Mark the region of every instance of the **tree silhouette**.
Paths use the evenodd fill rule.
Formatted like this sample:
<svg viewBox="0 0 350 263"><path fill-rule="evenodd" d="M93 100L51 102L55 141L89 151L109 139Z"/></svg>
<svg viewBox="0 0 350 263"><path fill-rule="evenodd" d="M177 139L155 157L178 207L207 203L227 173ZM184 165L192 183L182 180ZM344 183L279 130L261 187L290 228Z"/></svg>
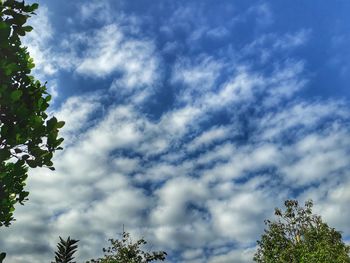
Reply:
<svg viewBox="0 0 350 263"><path fill-rule="evenodd" d="M55 253L55 261L51 263L76 263L74 262L73 261L74 257L73 256L77 249L78 248L77 243L79 240L70 239L70 237L67 238L67 240L63 240L60 236L60 241L57 245L57 249L58 249Z"/></svg>

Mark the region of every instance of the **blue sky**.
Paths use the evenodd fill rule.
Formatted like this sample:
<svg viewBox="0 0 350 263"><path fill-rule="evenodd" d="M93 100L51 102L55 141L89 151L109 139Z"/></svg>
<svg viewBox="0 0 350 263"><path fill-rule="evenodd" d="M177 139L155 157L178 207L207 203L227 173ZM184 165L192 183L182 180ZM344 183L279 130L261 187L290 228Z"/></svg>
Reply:
<svg viewBox="0 0 350 263"><path fill-rule="evenodd" d="M16 210L17 221L1 234L0 247L8 253L8 262L47 262L52 258L58 236L71 236L80 240L79 261L100 257L108 238L118 237L123 225L135 237L145 237L154 248L169 252L168 262L251 263L256 243L264 228L263 220L272 216L274 207L281 207L285 199L296 198L302 202L312 197L317 212L332 226L342 231L345 237L350 237L350 230L347 220L350 216L349 201L350 176L349 172L350 131L349 126L350 34L349 19L350 1L210 1L147 1L143 0L57 1L40 1L38 15L29 22L36 28L24 41L36 62L35 77L46 82L53 96L52 113L67 123L61 134L65 137L64 150L55 155L56 171L33 170L27 184L31 200Z"/></svg>

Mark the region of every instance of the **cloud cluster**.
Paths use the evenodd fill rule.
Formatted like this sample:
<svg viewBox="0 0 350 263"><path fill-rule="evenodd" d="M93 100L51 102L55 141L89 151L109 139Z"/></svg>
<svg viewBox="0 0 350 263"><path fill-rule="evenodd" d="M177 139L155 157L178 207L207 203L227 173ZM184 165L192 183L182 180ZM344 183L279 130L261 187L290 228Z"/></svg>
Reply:
<svg viewBox="0 0 350 263"><path fill-rule="evenodd" d="M120 96L128 96L133 95L133 102L139 103L152 94L157 85L162 71L160 57L155 53L155 42L144 36L137 25L139 20L134 17L127 17L122 14L115 16L110 9L110 5L105 1L95 1L85 5L79 5L79 15L74 22L71 17L65 22L70 25L76 23L88 24L92 20L101 26L97 28L88 28L83 31L74 30L58 32L54 30L50 21L52 14L46 6L42 6L37 15L30 18L30 23L34 28L33 32L25 38L24 45L28 46L28 50L36 63L34 74L42 81L50 80L51 93L54 97L63 96L56 87L61 73L68 73L83 77L108 79L115 78L110 85L111 91L115 91ZM134 90L143 90L135 95Z"/></svg>

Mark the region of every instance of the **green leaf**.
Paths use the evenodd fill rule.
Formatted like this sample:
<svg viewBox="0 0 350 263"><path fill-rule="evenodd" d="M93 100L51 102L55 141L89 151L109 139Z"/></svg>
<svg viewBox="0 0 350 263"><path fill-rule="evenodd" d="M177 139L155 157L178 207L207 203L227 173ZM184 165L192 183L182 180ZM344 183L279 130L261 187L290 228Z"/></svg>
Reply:
<svg viewBox="0 0 350 263"><path fill-rule="evenodd" d="M47 128L49 131L53 131L51 130L55 129L57 122L57 118L53 117L47 121Z"/></svg>
<svg viewBox="0 0 350 263"><path fill-rule="evenodd" d="M11 155L10 151L6 149L1 149L0 152L0 161L2 162L9 159Z"/></svg>
<svg viewBox="0 0 350 263"><path fill-rule="evenodd" d="M44 101L43 98L41 98L39 99L37 105L38 103L38 108L41 109L41 107Z"/></svg>
<svg viewBox="0 0 350 263"><path fill-rule="evenodd" d="M12 101L14 102L18 101L21 97L23 93L21 90L16 90L12 92L10 96Z"/></svg>
<svg viewBox="0 0 350 263"><path fill-rule="evenodd" d="M64 138L59 138L56 142L55 146L57 147L58 146L64 141Z"/></svg>
<svg viewBox="0 0 350 263"><path fill-rule="evenodd" d="M39 4L37 3L35 3L31 5L31 12L35 11L37 8L38 10Z"/></svg>
<svg viewBox="0 0 350 263"><path fill-rule="evenodd" d="M23 11L27 12L28 13L32 13L38 8L38 4L36 3L35 3L31 5L26 5L23 7Z"/></svg>
<svg viewBox="0 0 350 263"><path fill-rule="evenodd" d="M7 65L4 68L5 75L9 76L10 75L14 72L18 70L18 65L15 63L11 63Z"/></svg>
<svg viewBox="0 0 350 263"><path fill-rule="evenodd" d="M25 36L26 32L24 31L22 27L17 29L17 34L21 36Z"/></svg>
<svg viewBox="0 0 350 263"><path fill-rule="evenodd" d="M26 32L30 32L34 29L33 28L32 26L26 26L21 28Z"/></svg>
<svg viewBox="0 0 350 263"><path fill-rule="evenodd" d="M10 35L11 30L10 26L6 23L2 21L0 21L0 44L3 44L8 42L8 38Z"/></svg>
<svg viewBox="0 0 350 263"><path fill-rule="evenodd" d="M57 121L56 127L58 128L62 128L65 124L65 122L63 121L59 121L58 123Z"/></svg>
<svg viewBox="0 0 350 263"><path fill-rule="evenodd" d="M34 168L38 166L37 162L34 160L26 160L26 163L30 166L28 167Z"/></svg>
<svg viewBox="0 0 350 263"><path fill-rule="evenodd" d="M19 13L17 13L13 15L14 23L15 24L19 26L21 26L26 23L28 17L29 16L25 15Z"/></svg>
<svg viewBox="0 0 350 263"><path fill-rule="evenodd" d="M52 96L50 95L48 95L45 99L46 102L49 102L51 100Z"/></svg>

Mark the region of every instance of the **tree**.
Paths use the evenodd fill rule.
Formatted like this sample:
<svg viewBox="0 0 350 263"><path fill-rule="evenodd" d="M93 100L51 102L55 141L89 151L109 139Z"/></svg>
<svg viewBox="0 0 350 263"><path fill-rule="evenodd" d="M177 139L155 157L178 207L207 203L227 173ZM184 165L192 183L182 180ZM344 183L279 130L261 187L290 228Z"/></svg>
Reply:
<svg viewBox="0 0 350 263"><path fill-rule="evenodd" d="M285 203L286 208L284 212L279 209L275 209L275 214L279 219L276 221L265 220L265 224L267 228L258 243L258 249L254 257L254 262L265 263L342 263L350 262L349 254L350 250L349 246L345 245L342 239L341 233L330 227L322 221L320 216L312 214L313 201L307 201L304 207L299 207L297 200L287 200Z"/></svg>
<svg viewBox="0 0 350 263"><path fill-rule="evenodd" d="M164 261L166 257L167 253L163 251L153 252L149 253L144 251L139 248L147 243L143 238L133 243L128 232L123 232L122 236L122 240L118 240L110 239L112 247L104 248L103 251L105 253L104 257L96 260L92 259L91 261L87 261L87 263L146 263L159 260Z"/></svg>
<svg viewBox="0 0 350 263"><path fill-rule="evenodd" d="M9 226L14 219L13 214L16 202L23 205L29 193L24 190L26 179L28 175L28 168L47 167L52 170L54 169L52 161L53 153L60 148L63 138L58 138L58 130L63 127L64 122L58 120L54 117L49 117L46 112L51 98L47 91L46 83L43 85L30 74L34 64L26 48L22 46L20 38L33 29L31 26L25 25L27 20L34 12L38 8L38 4L25 5L24 1L10 0L0 0L0 226Z"/></svg>
<svg viewBox="0 0 350 263"><path fill-rule="evenodd" d="M70 239L70 237L67 238L67 240L64 240L60 237L59 236L60 241L57 245L57 252L55 252L55 261L51 263L75 263L77 262L73 262L74 257L73 256L75 253L78 247L77 242L79 242L79 240Z"/></svg>

